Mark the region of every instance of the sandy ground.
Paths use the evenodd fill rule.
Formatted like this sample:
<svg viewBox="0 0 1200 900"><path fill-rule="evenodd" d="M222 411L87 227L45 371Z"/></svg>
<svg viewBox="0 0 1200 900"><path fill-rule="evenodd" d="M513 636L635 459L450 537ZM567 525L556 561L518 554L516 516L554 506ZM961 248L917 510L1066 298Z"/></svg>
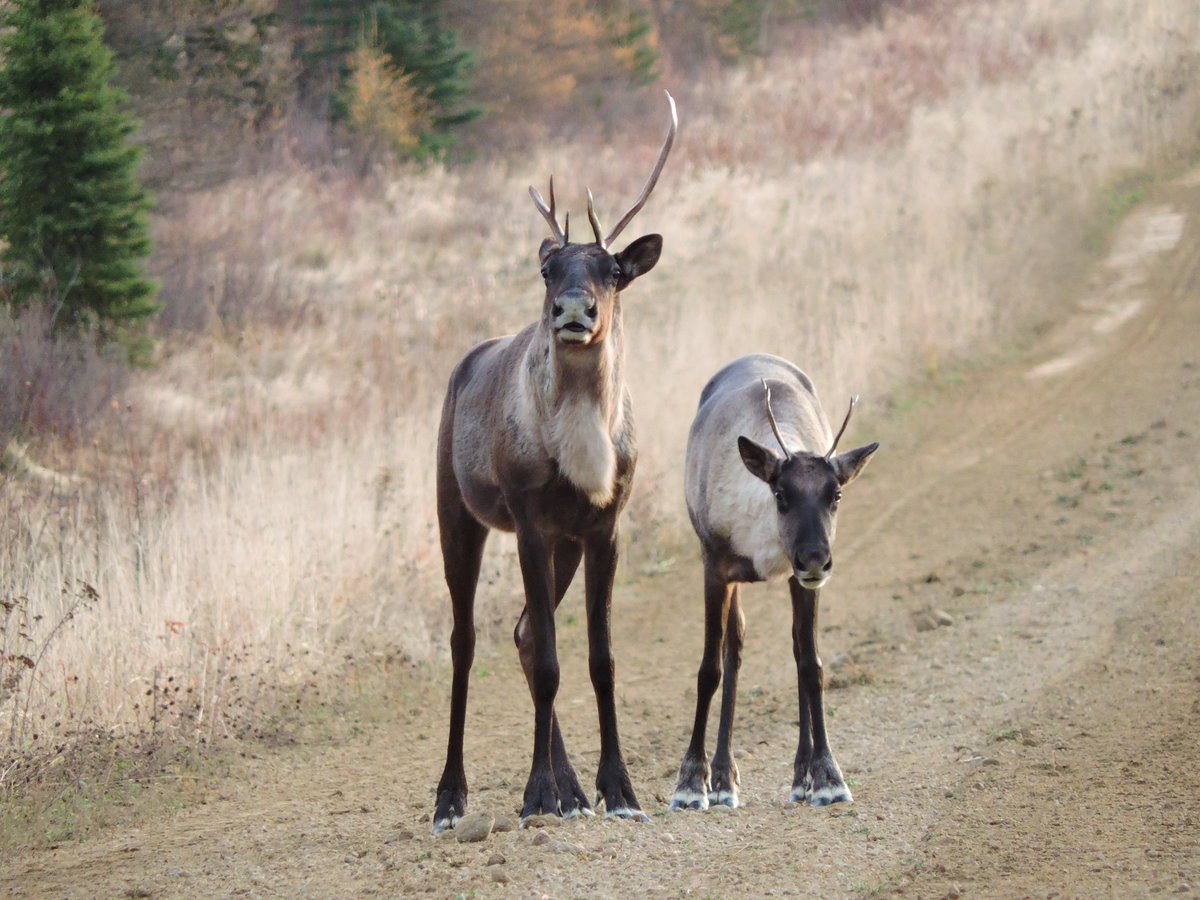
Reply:
<svg viewBox="0 0 1200 900"><path fill-rule="evenodd" d="M879 439L884 447L842 504L837 574L823 592L821 643L827 670L830 738L857 802L818 810L786 803L796 736L795 679L786 588L758 586L744 593L747 633L735 743L742 778L740 810L665 811L689 731L702 635L699 565L683 558L671 573L619 581L613 614L622 736L633 781L650 824L593 819L497 833L476 844L430 834L433 789L442 766L448 701L448 668L399 683L383 719L355 736L267 752L181 809L0 864L0 891L29 896L391 895L546 896L736 895L1113 896L1200 892L1200 480L1200 178L1200 171L1163 186L1121 226L1111 253L1075 291L1074 311L1018 359L968 373L891 422L853 429L847 441ZM477 654L466 740L470 809L514 815L528 769L532 710L512 648L502 645ZM587 675L581 598L574 592L559 615L564 675L558 708L582 782L593 780L598 752L595 710Z"/></svg>

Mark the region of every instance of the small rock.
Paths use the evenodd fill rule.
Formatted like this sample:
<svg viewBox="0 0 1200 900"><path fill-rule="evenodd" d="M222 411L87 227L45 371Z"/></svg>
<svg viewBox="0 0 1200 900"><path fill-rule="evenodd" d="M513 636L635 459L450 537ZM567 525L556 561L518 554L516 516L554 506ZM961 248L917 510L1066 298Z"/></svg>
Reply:
<svg viewBox="0 0 1200 900"><path fill-rule="evenodd" d="M506 858L500 853L494 851L488 859L486 865L490 866L497 865L502 865L506 863Z"/></svg>
<svg viewBox="0 0 1200 900"><path fill-rule="evenodd" d="M945 627L952 626L955 621L951 615L942 610L934 610L932 613L933 618L937 625L941 627Z"/></svg>
<svg viewBox="0 0 1200 900"><path fill-rule="evenodd" d="M495 821L495 816L491 812L482 811L468 814L462 817L454 829L457 840L461 843L484 841L490 834Z"/></svg>
<svg viewBox="0 0 1200 900"><path fill-rule="evenodd" d="M919 613L913 616L915 625L917 632L927 632L935 630L938 626L936 621L929 613Z"/></svg>
<svg viewBox="0 0 1200 900"><path fill-rule="evenodd" d="M556 827L560 825L562 821L559 817L551 815L533 815L525 818L521 827L539 829L549 827Z"/></svg>
<svg viewBox="0 0 1200 900"><path fill-rule="evenodd" d="M991 757L985 757L979 762L983 766L999 766L1001 763L997 758Z"/></svg>
<svg viewBox="0 0 1200 900"><path fill-rule="evenodd" d="M538 835L535 835L532 841L533 846L543 846L549 844L551 839L550 839L549 834L544 831L539 831Z"/></svg>
<svg viewBox="0 0 1200 900"><path fill-rule="evenodd" d="M502 884L506 884L511 880L509 875L504 869L493 869L490 873L491 881Z"/></svg>
<svg viewBox="0 0 1200 900"><path fill-rule="evenodd" d="M512 817L502 812L495 814L495 820L492 829L494 833L515 831L517 827L517 821Z"/></svg>

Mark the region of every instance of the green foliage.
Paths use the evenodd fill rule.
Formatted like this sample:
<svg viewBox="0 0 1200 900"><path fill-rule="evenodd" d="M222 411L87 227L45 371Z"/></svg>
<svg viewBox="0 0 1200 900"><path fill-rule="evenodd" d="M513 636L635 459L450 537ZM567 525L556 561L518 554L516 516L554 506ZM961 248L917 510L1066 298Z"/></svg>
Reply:
<svg viewBox="0 0 1200 900"><path fill-rule="evenodd" d="M151 251L146 215L149 202L135 175L141 151L129 141L136 125L120 108L125 96L112 85L113 58L102 42L102 27L89 3L78 0L15 0L0 10L0 108L5 112L0 118L0 234L6 243L0 256L0 298L17 311L37 303L48 308L54 330L96 328L104 339L120 337L133 345L137 327L156 311L154 283L145 276L141 260Z"/></svg>
<svg viewBox="0 0 1200 900"><path fill-rule="evenodd" d="M437 0L311 0L306 22L314 31L313 41L301 57L310 73L324 71L336 81L331 103L331 112L336 119L347 115L345 83L352 73L347 63L355 50L368 40L379 47L399 73L409 76L428 112L427 125L419 133L414 155L440 155L454 145L453 129L479 116L482 111L466 104L469 87L468 74L474 64L470 53L460 48L457 35L444 25Z"/></svg>

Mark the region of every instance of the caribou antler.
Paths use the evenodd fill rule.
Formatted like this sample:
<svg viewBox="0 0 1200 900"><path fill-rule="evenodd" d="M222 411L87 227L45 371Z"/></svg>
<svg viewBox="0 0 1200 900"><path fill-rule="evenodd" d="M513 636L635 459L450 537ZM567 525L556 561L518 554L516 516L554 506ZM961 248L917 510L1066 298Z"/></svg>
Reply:
<svg viewBox="0 0 1200 900"><path fill-rule="evenodd" d="M766 408L769 421L773 432L783 452L784 461L790 460L791 454L784 442L771 406L771 391L764 377L761 381L765 391L766 397Z"/></svg>
<svg viewBox="0 0 1200 900"><path fill-rule="evenodd" d="M847 426L853 411L859 399L859 395L853 395L850 401L848 410L844 420L834 440L832 445L826 455L826 459L831 458Z"/></svg>
<svg viewBox="0 0 1200 900"><path fill-rule="evenodd" d="M669 92L665 92L669 103L671 119L670 128L656 163L646 183L634 204L627 210L606 238L602 236L603 231L594 208L592 193L588 188L588 216L598 245L605 251L642 208L656 184L673 144L678 124L676 104ZM550 201L548 205L534 186L529 186L529 192L538 210L550 226L554 237L560 247L567 246L569 229L560 228L554 215L555 206L552 175L550 182Z"/></svg>
<svg viewBox="0 0 1200 900"><path fill-rule="evenodd" d="M555 215L555 201L553 183L553 175L550 179L550 201L548 207L542 196L533 185L529 185L529 193L536 207L550 227L554 237L560 247L567 246L567 233L558 225ZM569 228L569 213L568 215L568 230Z"/></svg>
<svg viewBox="0 0 1200 900"><path fill-rule="evenodd" d="M586 188L588 199L588 215L597 243L603 249L607 250L607 244L603 237L602 229L594 209L594 205L593 196L590 188Z"/></svg>
<svg viewBox="0 0 1200 900"><path fill-rule="evenodd" d="M670 128L656 163L646 183L637 199L621 218L605 239L600 240L598 222L592 213L593 226L597 234L597 240L603 250L610 245L641 209L655 186L673 144L678 124L676 104L669 92L664 91L669 102L671 121Z"/></svg>

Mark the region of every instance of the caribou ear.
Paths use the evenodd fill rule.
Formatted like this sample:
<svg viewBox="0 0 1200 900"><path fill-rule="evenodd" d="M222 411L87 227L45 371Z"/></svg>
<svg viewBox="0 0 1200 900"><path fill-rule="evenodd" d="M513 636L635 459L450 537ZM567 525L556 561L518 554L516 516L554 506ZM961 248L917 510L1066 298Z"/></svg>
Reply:
<svg viewBox="0 0 1200 900"><path fill-rule="evenodd" d="M617 289L622 290L638 277L650 271L656 265L661 253L663 240L661 235L651 234L640 238L614 256L622 272Z"/></svg>
<svg viewBox="0 0 1200 900"><path fill-rule="evenodd" d="M879 443L872 443L855 449L836 454L830 461L834 468L836 476L840 485L845 486L855 479L865 468L870 458L879 447Z"/></svg>
<svg viewBox="0 0 1200 900"><path fill-rule="evenodd" d="M538 252L539 262L544 264L548 258L555 250L560 249L560 244L553 239L547 238L543 240Z"/></svg>
<svg viewBox="0 0 1200 900"><path fill-rule="evenodd" d="M738 441L739 452L746 467L754 476L769 484L773 483L778 474L781 462L780 457L773 451L744 436L739 436Z"/></svg>

